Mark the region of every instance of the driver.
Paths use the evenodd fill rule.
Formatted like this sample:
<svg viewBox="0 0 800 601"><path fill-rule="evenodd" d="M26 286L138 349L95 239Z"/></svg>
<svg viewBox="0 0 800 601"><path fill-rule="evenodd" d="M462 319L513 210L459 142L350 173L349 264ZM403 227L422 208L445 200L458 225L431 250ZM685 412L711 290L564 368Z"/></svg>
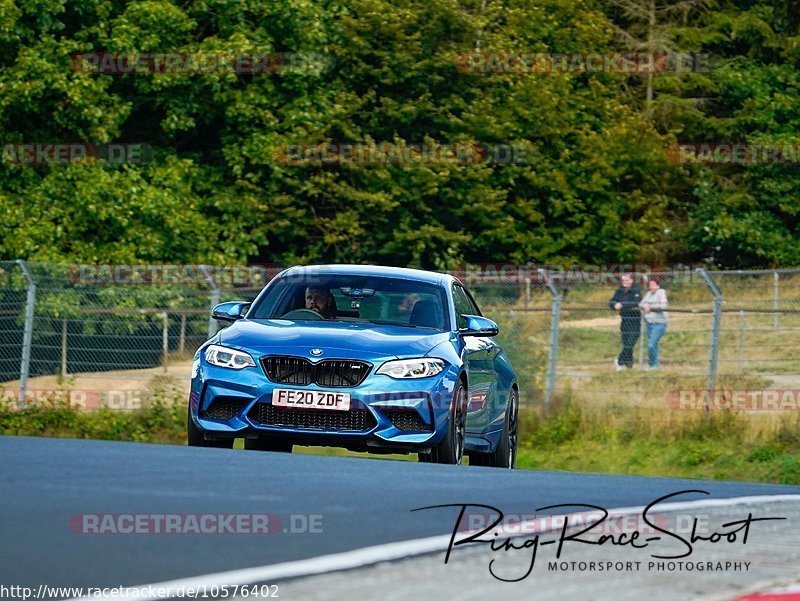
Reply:
<svg viewBox="0 0 800 601"><path fill-rule="evenodd" d="M334 318L335 302L333 295L330 290L324 287L310 287L306 287L305 296L305 308L318 312L324 319L330 319Z"/></svg>

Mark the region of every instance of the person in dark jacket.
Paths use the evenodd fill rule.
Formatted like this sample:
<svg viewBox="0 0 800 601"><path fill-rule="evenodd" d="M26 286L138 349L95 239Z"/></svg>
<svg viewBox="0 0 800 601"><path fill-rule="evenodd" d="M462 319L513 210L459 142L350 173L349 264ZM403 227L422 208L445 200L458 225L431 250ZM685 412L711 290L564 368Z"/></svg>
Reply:
<svg viewBox="0 0 800 601"><path fill-rule="evenodd" d="M609 303L610 309L619 312L621 319L620 330L621 334L622 348L618 358L613 361L618 372L626 367L633 368L633 349L640 336L641 330L641 315L639 305L642 298L640 286L634 284L634 280L632 274L623 274L620 279L621 285L615 292Z"/></svg>

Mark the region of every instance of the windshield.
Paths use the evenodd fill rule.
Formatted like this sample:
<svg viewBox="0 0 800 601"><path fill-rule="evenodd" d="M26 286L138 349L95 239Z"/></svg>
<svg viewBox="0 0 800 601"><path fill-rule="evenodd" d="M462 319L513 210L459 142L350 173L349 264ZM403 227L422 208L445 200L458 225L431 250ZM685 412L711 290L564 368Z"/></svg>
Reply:
<svg viewBox="0 0 800 601"><path fill-rule="evenodd" d="M247 316L251 319L289 319L299 321L315 321L324 320L369 323L444 330L448 329L448 323L444 287L408 279L374 276L320 275L309 275L302 277L280 278Z"/></svg>

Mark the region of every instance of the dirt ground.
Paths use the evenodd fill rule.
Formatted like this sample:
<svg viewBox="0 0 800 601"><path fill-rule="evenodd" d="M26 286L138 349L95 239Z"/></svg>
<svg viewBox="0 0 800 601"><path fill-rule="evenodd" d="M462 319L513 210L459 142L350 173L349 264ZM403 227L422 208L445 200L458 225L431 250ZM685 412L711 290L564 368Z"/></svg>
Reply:
<svg viewBox="0 0 800 601"><path fill-rule="evenodd" d="M44 402L56 400L68 400L72 403L90 409L101 407L132 410L137 409L154 397L155 393L163 393L165 400L184 399L189 395L191 367L191 360L182 360L170 364L166 370L162 366L146 369L97 372L70 374L63 380L58 376L40 376L29 378L25 396L26 403ZM17 402L19 394L19 380L0 384L0 399L4 402Z"/></svg>

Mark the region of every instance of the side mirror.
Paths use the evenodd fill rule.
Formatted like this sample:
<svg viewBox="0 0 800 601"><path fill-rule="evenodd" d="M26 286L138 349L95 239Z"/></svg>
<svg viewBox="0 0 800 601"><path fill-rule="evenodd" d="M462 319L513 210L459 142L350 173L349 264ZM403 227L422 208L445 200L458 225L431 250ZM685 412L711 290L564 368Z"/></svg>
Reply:
<svg viewBox="0 0 800 601"><path fill-rule="evenodd" d="M459 333L463 336L481 336L490 337L498 335L499 331L498 325L493 321L485 317L472 315L461 315L466 321L466 327L459 330Z"/></svg>
<svg viewBox="0 0 800 601"><path fill-rule="evenodd" d="M238 301L240 302L228 302L219 304L214 307L211 312L211 317L217 321L234 322L240 319L245 315L251 304L251 303Z"/></svg>

